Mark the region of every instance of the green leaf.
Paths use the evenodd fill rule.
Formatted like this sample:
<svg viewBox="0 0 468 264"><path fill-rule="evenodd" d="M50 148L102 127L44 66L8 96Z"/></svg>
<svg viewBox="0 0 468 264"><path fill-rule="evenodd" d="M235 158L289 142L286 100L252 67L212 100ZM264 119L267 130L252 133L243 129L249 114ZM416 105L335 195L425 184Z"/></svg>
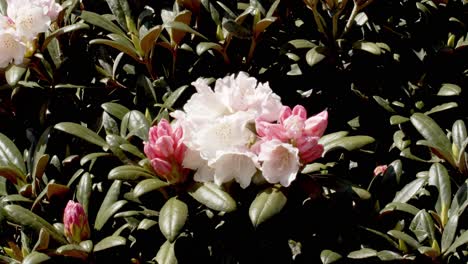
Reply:
<svg viewBox="0 0 468 264"><path fill-rule="evenodd" d="M428 213L423 209L418 212L411 222L409 228L416 236L417 239L421 244L424 240L429 239L428 243L429 243L431 246L435 238L434 223L429 213Z"/></svg>
<svg viewBox="0 0 468 264"><path fill-rule="evenodd" d="M92 153L85 155L82 159L81 157L80 164L81 166L85 166L83 165L90 161L94 161L98 158L100 157L111 156L112 154L104 152L98 152L96 153Z"/></svg>
<svg viewBox="0 0 468 264"><path fill-rule="evenodd" d="M393 109L388 101L379 96L373 96L373 99L383 108L388 112L391 113L395 113L397 112Z"/></svg>
<svg viewBox="0 0 468 264"><path fill-rule="evenodd" d="M232 197L227 193L220 189L216 184L207 182L203 184L196 184L193 189L191 189L189 193L195 200L211 209L218 211L231 212L236 210L236 203Z"/></svg>
<svg viewBox="0 0 468 264"><path fill-rule="evenodd" d="M88 256L88 252L86 252L84 248L83 249L80 245L74 244L68 244L57 248L56 253L63 256L79 259L84 262L87 260Z"/></svg>
<svg viewBox="0 0 468 264"><path fill-rule="evenodd" d="M394 252L389 250L382 250L377 253L377 256L380 260L385 261L390 261L399 260L403 259L403 257L397 253Z"/></svg>
<svg viewBox="0 0 468 264"><path fill-rule="evenodd" d="M148 136L150 125L144 114L136 110L132 110L127 113L123 118L121 124L121 137L128 137L134 135L140 138L144 141L148 141ZM128 130L128 135L127 133Z"/></svg>
<svg viewBox="0 0 468 264"><path fill-rule="evenodd" d="M175 254L174 247L174 243L172 243L168 241L166 241L160 248L155 258L158 264L177 264L177 260Z"/></svg>
<svg viewBox="0 0 468 264"><path fill-rule="evenodd" d="M449 216L451 217L455 215L461 215L465 210L468 205L468 180L466 180L458 189L453 199L451 204L452 204L449 212Z"/></svg>
<svg viewBox="0 0 468 264"><path fill-rule="evenodd" d="M242 26L235 21L233 20L228 20L224 22L223 23L222 25L224 29L225 29L231 34L236 37L242 39L248 39L252 37L252 31Z"/></svg>
<svg viewBox="0 0 468 264"><path fill-rule="evenodd" d="M96 216L95 225L94 225L96 230L97 230L101 229L110 216L107 216L107 211L111 205L112 205L117 202L122 182L117 180L115 180L108 190L108 191L102 203Z"/></svg>
<svg viewBox="0 0 468 264"><path fill-rule="evenodd" d="M16 169L23 174L21 178L25 178L26 170L25 162L21 153L16 146L8 137L1 133L0 134L0 165L3 166L12 166Z"/></svg>
<svg viewBox="0 0 468 264"><path fill-rule="evenodd" d="M161 231L168 241L172 243L176 239L186 222L188 215L188 208L186 204L175 197L168 200L160 210L159 221L159 226Z"/></svg>
<svg viewBox="0 0 468 264"><path fill-rule="evenodd" d="M91 174L87 172L85 172L81 177L81 178L76 191L76 197L78 201L83 207L86 214L88 215L88 209L91 195L92 191L92 183Z"/></svg>
<svg viewBox="0 0 468 264"><path fill-rule="evenodd" d="M458 95L460 94L462 90L460 86L456 85L457 84L444 83L440 89L437 94L439 96L453 96Z"/></svg>
<svg viewBox="0 0 468 264"><path fill-rule="evenodd" d="M304 39L297 39L287 42L290 44L295 48L297 49L308 48L313 48L317 46L317 45L308 40Z"/></svg>
<svg viewBox="0 0 468 264"><path fill-rule="evenodd" d="M126 239L120 236L110 236L103 239L94 246L94 252L95 252L107 249L118 246L122 246L126 245Z"/></svg>
<svg viewBox="0 0 468 264"><path fill-rule="evenodd" d="M36 264L43 263L50 259L51 258L47 255L46 254L35 251L29 254L23 259L22 264Z"/></svg>
<svg viewBox="0 0 468 264"><path fill-rule="evenodd" d="M34 230L39 233L42 228L46 230L50 235L50 237L56 241L61 244L66 244L67 242L62 234L58 233L58 232L52 225L42 218L29 210L22 207L18 205L7 205L2 208L7 219L12 222L27 228L30 228Z"/></svg>
<svg viewBox="0 0 468 264"><path fill-rule="evenodd" d="M437 147L437 149L444 159L446 159L452 166L456 167L456 165L452 155L451 148L451 144L449 140L445 134L442 130L433 119L421 113L416 113L411 116L411 121L414 126L418 131L426 140L432 144Z"/></svg>
<svg viewBox="0 0 468 264"><path fill-rule="evenodd" d="M146 34L141 37L140 41L140 45L142 49L145 54L146 55L151 52L151 50L154 46L160 35L163 29L163 26L159 25L157 25L146 32Z"/></svg>
<svg viewBox="0 0 468 264"><path fill-rule="evenodd" d="M122 120L125 115L126 114L130 111L128 108L120 104L109 102L101 105L102 108L108 113L121 120Z"/></svg>
<svg viewBox="0 0 468 264"><path fill-rule="evenodd" d="M458 107L458 104L454 102L448 102L450 103L445 103L434 107L430 110L425 112L424 114L427 115L433 114L434 113L443 111L457 107Z"/></svg>
<svg viewBox="0 0 468 264"><path fill-rule="evenodd" d="M130 153L142 159L145 159L146 157L137 147L131 144L124 144L120 145L120 148L125 151Z"/></svg>
<svg viewBox="0 0 468 264"><path fill-rule="evenodd" d="M280 212L287 202L287 198L283 192L279 188L275 187L270 187L258 193L256 197L250 206L249 211L249 216L252 224L256 227L265 221L269 219Z"/></svg>
<svg viewBox="0 0 468 264"><path fill-rule="evenodd" d="M380 214L387 212L396 210L412 214L412 215L416 215L419 211L419 209L412 205L406 203L398 202L392 202L388 204L380 211Z"/></svg>
<svg viewBox="0 0 468 264"><path fill-rule="evenodd" d="M5 72L5 78L8 84L8 85L13 87L17 85L17 84L21 79L25 73L27 69L27 68L15 65L10 65L10 66Z"/></svg>
<svg viewBox="0 0 468 264"><path fill-rule="evenodd" d="M349 133L348 131L338 131L340 132L336 132L324 135L319 139L318 143L325 146L331 142L340 138L346 137Z"/></svg>
<svg viewBox="0 0 468 264"><path fill-rule="evenodd" d="M311 67L317 64L327 57L326 56L327 48L325 47L320 46L316 46L308 51L306 54L306 60L309 66L311 66Z"/></svg>
<svg viewBox="0 0 468 264"><path fill-rule="evenodd" d="M94 39L90 41L90 44L100 44L109 46L114 48L122 52L123 52L131 57L135 60L139 62L142 60L134 47L129 47L127 42L121 42L105 39Z"/></svg>
<svg viewBox="0 0 468 264"><path fill-rule="evenodd" d="M397 239L399 239L403 241L413 248L416 249L417 249L422 246L418 243L419 242L407 234L403 232L396 230L391 230L387 232L388 234Z"/></svg>
<svg viewBox="0 0 468 264"><path fill-rule="evenodd" d="M448 220L448 211L450 207L452 194L451 191L451 186L450 177L446 169L443 165L439 163L435 163L430 167L428 184L436 187L439 191L439 195L436 204L436 211L439 215L442 222L442 226L445 226Z"/></svg>
<svg viewBox="0 0 468 264"><path fill-rule="evenodd" d="M445 253L452 243L456 235L457 231L459 217L460 216L456 214L452 216L451 216L448 221L443 230L441 241L441 251Z"/></svg>
<svg viewBox="0 0 468 264"><path fill-rule="evenodd" d="M127 1L125 0L106 0L107 3L112 13L121 27L125 30L128 31L126 19L126 14L130 14L132 10L123 10L123 6L121 5L121 1ZM128 7L128 3L126 6Z"/></svg>
<svg viewBox="0 0 468 264"><path fill-rule="evenodd" d="M353 259L363 259L367 258L376 257L377 255L377 251L373 249L367 248L362 248L362 249L355 251L349 253L347 257Z"/></svg>
<svg viewBox="0 0 468 264"><path fill-rule="evenodd" d="M404 123L410 120L409 118L402 116L398 115L394 115L392 116L391 116L390 120L390 124L392 125L396 125Z"/></svg>
<svg viewBox="0 0 468 264"><path fill-rule="evenodd" d="M166 98L162 107L163 108L171 108L178 99L186 89L188 86L185 85L178 88L174 91Z"/></svg>
<svg viewBox="0 0 468 264"><path fill-rule="evenodd" d="M154 226L158 224L158 222L147 218L144 218L138 225L137 230L148 230Z"/></svg>
<svg viewBox="0 0 468 264"><path fill-rule="evenodd" d="M85 29L89 29L89 27L87 24L78 22L79 23L72 24L58 29L49 34L45 39L42 45L41 50L44 51L47 47L51 40L52 40L64 34L75 31Z"/></svg>
<svg viewBox="0 0 468 264"><path fill-rule="evenodd" d="M129 201L125 200L120 200L110 205L110 207L106 208L102 214L98 216L100 217L98 218L96 218L95 225L95 229L99 231L111 217L123 207Z"/></svg>
<svg viewBox="0 0 468 264"><path fill-rule="evenodd" d="M340 147L345 149L349 151L351 151L359 149L367 145L372 143L376 140L374 138L367 136L346 136L348 137L344 137L334 140L326 145L324 147L324 153L323 155L334 148Z"/></svg>
<svg viewBox="0 0 468 264"><path fill-rule="evenodd" d="M172 21L164 25L165 29L166 28L174 29L178 31L179 31L193 34L198 36L204 39L204 40L208 40L205 36L196 31L186 24L181 22L176 21Z"/></svg>
<svg viewBox="0 0 468 264"><path fill-rule="evenodd" d="M277 18L275 17L266 17L258 22L254 27L254 37L257 38L258 38L260 34L264 32L271 24L275 22Z"/></svg>
<svg viewBox="0 0 468 264"><path fill-rule="evenodd" d="M397 249L399 248L398 244L389 236L379 231L369 228L360 226L360 227L369 232L378 236L382 238L390 244Z"/></svg>
<svg viewBox="0 0 468 264"><path fill-rule="evenodd" d="M102 28L110 32L124 36L126 36L125 32L120 28L112 22L106 18L105 17L93 12L86 11L82 11L80 17L87 22L91 24Z"/></svg>
<svg viewBox="0 0 468 264"><path fill-rule="evenodd" d="M119 180L134 181L139 179L140 178L154 178L155 176L149 171L139 166L131 165L122 165L111 170L108 175L108 179L113 180Z"/></svg>
<svg viewBox="0 0 468 264"><path fill-rule="evenodd" d="M206 52L207 51L212 49L217 51L222 54L224 54L224 48L220 45L218 43L210 42L201 42L197 45L196 50L196 52L199 56Z"/></svg>
<svg viewBox="0 0 468 264"><path fill-rule="evenodd" d="M26 183L26 176L13 166L12 167L8 167L0 166L0 177L3 177L8 180L15 185L17 185L19 182L21 186L21 184Z"/></svg>
<svg viewBox="0 0 468 264"><path fill-rule="evenodd" d="M146 179L139 182L135 187L133 191L133 195L137 198L147 193L157 190L161 188L169 185L168 183L155 178L151 178L153 179Z"/></svg>
<svg viewBox="0 0 468 264"><path fill-rule="evenodd" d="M360 41L358 41L353 44L353 49L357 49L365 51L370 53L374 55L381 55L381 51L380 47L376 44L372 42Z"/></svg>
<svg viewBox="0 0 468 264"><path fill-rule="evenodd" d="M426 179L422 178L418 178L409 183L398 192L396 193L395 197L392 202L396 202L405 203L407 202L417 194L426 183Z"/></svg>
<svg viewBox="0 0 468 264"><path fill-rule="evenodd" d="M320 258L323 264L330 264L335 262L342 258L343 257L339 254L330 250L322 250L321 255L320 253Z"/></svg>
<svg viewBox="0 0 468 264"><path fill-rule="evenodd" d="M97 145L101 147L106 151L109 147L104 139L97 134L91 130L81 125L75 123L69 122L63 122L55 125L54 128L61 131L65 132L80 138L93 144Z"/></svg>
<svg viewBox="0 0 468 264"><path fill-rule="evenodd" d="M468 244L468 230L463 233L462 234L461 236L457 238L454 242L447 250L444 254L444 256L448 254L448 253L455 252L455 251L459 246Z"/></svg>
<svg viewBox="0 0 468 264"><path fill-rule="evenodd" d="M452 138L453 143L457 148L458 152L460 152L462 148L463 144L463 143L468 136L468 135L465 124L463 120L458 120L456 121L455 121L452 127ZM454 156L458 158L458 154L454 152ZM453 145L452 148L453 150Z"/></svg>

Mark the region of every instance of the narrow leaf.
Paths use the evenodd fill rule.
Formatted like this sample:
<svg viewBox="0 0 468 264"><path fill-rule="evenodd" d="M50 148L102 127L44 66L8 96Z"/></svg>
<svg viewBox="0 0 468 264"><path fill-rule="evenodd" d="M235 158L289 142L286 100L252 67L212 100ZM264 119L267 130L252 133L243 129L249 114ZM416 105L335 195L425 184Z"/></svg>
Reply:
<svg viewBox="0 0 468 264"><path fill-rule="evenodd" d="M87 22L94 25L102 28L110 32L124 36L126 36L125 32L112 22L110 21L106 18L105 17L93 12L86 11L82 11L80 17Z"/></svg>
<svg viewBox="0 0 468 264"><path fill-rule="evenodd" d="M55 124L54 128L78 137L89 142L99 146L105 150L109 147L108 146L105 140L97 134L91 130L81 125L75 123L67 122L61 122L63 123Z"/></svg>
<svg viewBox="0 0 468 264"><path fill-rule="evenodd" d="M133 191L133 195L137 198L147 193L157 190L161 188L169 185L169 184L165 182L155 178L151 178L153 179L146 179L139 182L135 187Z"/></svg>
<svg viewBox="0 0 468 264"><path fill-rule="evenodd" d="M120 236L110 236L103 239L94 246L94 252L95 252L107 249L118 246L124 246L126 243L126 239Z"/></svg>

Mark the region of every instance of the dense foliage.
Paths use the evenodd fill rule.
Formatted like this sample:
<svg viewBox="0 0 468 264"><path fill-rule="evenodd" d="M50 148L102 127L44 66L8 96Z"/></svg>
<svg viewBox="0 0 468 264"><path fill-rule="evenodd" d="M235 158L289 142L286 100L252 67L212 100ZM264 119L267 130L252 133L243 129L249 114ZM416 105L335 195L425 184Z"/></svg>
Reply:
<svg viewBox="0 0 468 264"><path fill-rule="evenodd" d="M253 0L249 1L179 0L175 1L119 0L71 0L56 2L46 0L0 0L0 66L4 66L0 86L0 263L171 263L468 263L468 169L467 94L463 91L468 85L468 2L464 0ZM247 74L271 90L304 121L306 113L323 121L326 109L329 125L318 125L324 132L314 134L314 148L322 154L309 159L298 150L301 166L286 182L260 175L265 168L257 170L246 185L238 178L231 180L201 180L195 176L196 171L182 168L179 154L161 155L155 140L161 136L152 130L169 131L167 120L179 121L173 111L192 109L184 106L199 90L201 77L210 88L227 76L243 76ZM256 121L256 137L267 137L272 132ZM30 28L23 28L26 14L40 13ZM153 163L153 159L169 159L173 166L170 170ZM287 130L284 119L267 120ZM298 138L289 137L287 141L296 147ZM172 140L182 140L179 133Z"/></svg>

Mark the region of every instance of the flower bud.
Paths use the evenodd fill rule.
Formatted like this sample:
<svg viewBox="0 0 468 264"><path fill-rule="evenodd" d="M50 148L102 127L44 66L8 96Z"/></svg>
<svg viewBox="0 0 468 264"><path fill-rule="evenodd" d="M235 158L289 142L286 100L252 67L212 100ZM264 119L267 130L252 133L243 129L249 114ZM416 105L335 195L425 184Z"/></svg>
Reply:
<svg viewBox="0 0 468 264"><path fill-rule="evenodd" d="M64 213L63 218L64 228L64 232L69 242L74 243L78 243L89 238L90 236L90 228L88 222L87 216L81 204L77 202L70 200L67 204Z"/></svg>

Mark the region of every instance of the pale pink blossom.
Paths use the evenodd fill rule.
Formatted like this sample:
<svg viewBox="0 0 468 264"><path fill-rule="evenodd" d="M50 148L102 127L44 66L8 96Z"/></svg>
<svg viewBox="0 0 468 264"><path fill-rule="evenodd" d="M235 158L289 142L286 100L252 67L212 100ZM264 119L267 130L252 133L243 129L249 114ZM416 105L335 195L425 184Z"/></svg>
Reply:
<svg viewBox="0 0 468 264"><path fill-rule="evenodd" d="M8 66L10 62L14 62L16 64L22 64L26 50L26 46L20 40L15 30L11 27L11 23L9 19L5 17L0 17L0 69Z"/></svg>
<svg viewBox="0 0 468 264"><path fill-rule="evenodd" d="M209 165L213 170L213 174L214 182L219 185L223 183L228 182L234 180L239 183L242 188L246 188L250 185L252 178L257 171L258 166L257 156L253 152L243 149L245 150L239 150L229 151L218 153L217 158L212 160Z"/></svg>
<svg viewBox="0 0 468 264"><path fill-rule="evenodd" d="M44 8L35 1L31 0L9 0L8 2L7 13L8 17L14 22L14 26L18 35L25 39L27 41L35 38L38 33L45 32L48 28L51 22L51 18L44 12Z"/></svg>
<svg viewBox="0 0 468 264"><path fill-rule="evenodd" d="M82 205L80 203L70 200L67 204L64 211L63 217L64 229L64 233L68 240L72 243L78 243L89 238L90 236L90 229L87 216Z"/></svg>
<svg viewBox="0 0 468 264"><path fill-rule="evenodd" d="M48 16L51 20L52 21L56 20L59 14L62 10L63 9L60 4L59 4L53 0L35 0L36 5L37 5L43 8L43 10L44 14Z"/></svg>
<svg viewBox="0 0 468 264"><path fill-rule="evenodd" d="M266 181L270 183L279 183L286 187L290 185L292 181L294 181L301 165L299 159L299 150L290 144L275 139L264 142L260 147L260 151L258 158L261 163L261 170Z"/></svg>
<svg viewBox="0 0 468 264"><path fill-rule="evenodd" d="M144 143L144 152L150 161L153 168L158 175L171 183L176 183L184 181L188 172L188 170L182 166L187 147L185 145L182 140L183 134L182 127L178 126L173 129L170 123L165 119L161 119L157 126L151 127L149 133L149 141Z"/></svg>

